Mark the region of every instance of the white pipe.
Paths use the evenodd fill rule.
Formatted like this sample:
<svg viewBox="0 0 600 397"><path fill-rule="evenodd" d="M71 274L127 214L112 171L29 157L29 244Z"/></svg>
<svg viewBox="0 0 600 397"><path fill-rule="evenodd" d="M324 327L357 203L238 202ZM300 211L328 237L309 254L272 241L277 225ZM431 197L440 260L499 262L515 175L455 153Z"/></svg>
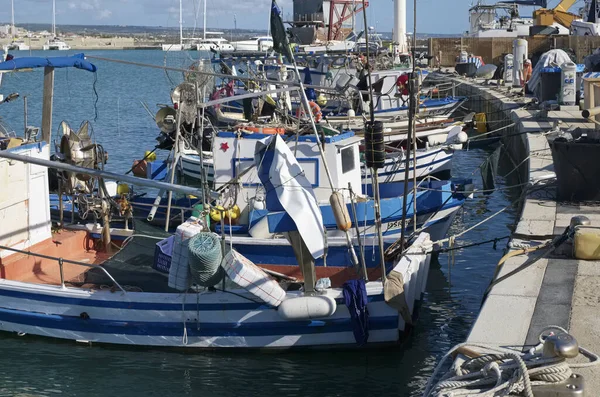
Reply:
<svg viewBox="0 0 600 397"><path fill-rule="evenodd" d="M0 158L4 158L54 169L83 174L106 179L129 183L133 185L143 186L152 188L163 189L170 191L197 196L202 194L201 189L140 178L137 177L81 167L59 162L36 158L26 156L6 151L0 151Z"/></svg>
<svg viewBox="0 0 600 397"><path fill-rule="evenodd" d="M394 57L397 58L400 53L405 53L409 50L407 49L406 30L406 0L394 0L394 18L393 41L395 46L394 53Z"/></svg>

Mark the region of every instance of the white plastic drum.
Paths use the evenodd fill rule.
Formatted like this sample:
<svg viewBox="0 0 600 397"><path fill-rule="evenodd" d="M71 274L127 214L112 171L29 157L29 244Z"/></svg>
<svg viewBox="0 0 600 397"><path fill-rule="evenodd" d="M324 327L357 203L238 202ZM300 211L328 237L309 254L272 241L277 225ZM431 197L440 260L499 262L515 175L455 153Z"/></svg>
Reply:
<svg viewBox="0 0 600 397"><path fill-rule="evenodd" d="M286 297L286 293L277 282L261 269L245 257L234 250L230 250L225 256L221 264L229 277L238 285L270 305L278 307Z"/></svg>
<svg viewBox="0 0 600 397"><path fill-rule="evenodd" d="M561 65L562 80L561 95L561 105L574 106L576 101L576 94L577 86L576 88L577 74L577 65L572 62L566 62Z"/></svg>

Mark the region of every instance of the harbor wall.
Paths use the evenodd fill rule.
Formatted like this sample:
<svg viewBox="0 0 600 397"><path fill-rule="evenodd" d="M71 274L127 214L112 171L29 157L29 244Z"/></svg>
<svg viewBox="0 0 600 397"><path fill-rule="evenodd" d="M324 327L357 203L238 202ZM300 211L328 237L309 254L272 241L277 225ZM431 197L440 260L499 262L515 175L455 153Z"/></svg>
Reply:
<svg viewBox="0 0 600 397"><path fill-rule="evenodd" d="M77 37L62 37L61 39L73 49L75 50L82 49L123 49L135 47L139 45L133 37L103 37L79 36ZM24 42L30 46L31 50L41 50L48 39L43 37L33 37L22 39ZM0 46L8 44L12 41L10 38L0 39Z"/></svg>
<svg viewBox="0 0 600 397"><path fill-rule="evenodd" d="M529 172L527 158L529 154L528 144L526 135L518 134L518 126L511 118L511 112L523 106L523 102L511 99L502 93L494 90L483 89L479 85L473 84L462 79L457 78L452 80L456 84L455 93L456 95L469 97L464 107L478 113L485 113L488 128L488 132L499 130L498 134L502 136L502 142L510 157L510 161L519 168L517 172L521 181L527 181Z"/></svg>
<svg viewBox="0 0 600 397"><path fill-rule="evenodd" d="M573 259L573 243L568 241L543 258L532 250L564 232L573 216L585 215L596 229L600 223L600 214L597 203L557 201L553 158L546 133L552 129L590 131L596 128L594 123L582 117L579 106L562 106L558 109L541 110L531 104L532 98L517 95L506 87L500 87L477 80L454 77L447 77L455 83L458 94L470 95L474 110L497 112L498 116L490 115L489 120L497 119L512 127L498 133L519 171L521 182L531 187L519 197L512 197L519 202L521 209L507 249L503 264L496 267L496 278L513 274L491 288L469 333L467 343L474 345L515 346L532 346L538 343L540 334L548 325L558 325L574 336L579 344L596 352L600 342L600 320L597 315L600 305L598 286L600 282L600 261L586 261ZM600 388L600 366L572 369L585 378L586 395L597 395ZM523 267L528 259L536 260Z"/></svg>
<svg viewBox="0 0 600 397"><path fill-rule="evenodd" d="M459 37L455 38L429 38L428 53L437 57L438 51L442 51L441 66L454 66L456 62L456 58L462 50L482 57L485 63L499 64L500 60L505 54L512 53L513 38L480 38ZM584 57L590 54L596 49L600 47L600 37L582 36L559 36L555 37L525 37L524 39L528 41L530 58L535 59L545 52L551 49L562 49L568 52L572 52L578 63L582 63Z"/></svg>

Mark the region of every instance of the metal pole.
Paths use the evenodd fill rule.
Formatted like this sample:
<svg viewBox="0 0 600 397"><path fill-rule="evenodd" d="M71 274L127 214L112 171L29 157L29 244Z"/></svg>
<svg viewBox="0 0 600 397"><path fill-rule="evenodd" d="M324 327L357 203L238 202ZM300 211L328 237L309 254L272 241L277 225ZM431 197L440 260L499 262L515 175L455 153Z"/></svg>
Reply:
<svg viewBox="0 0 600 397"><path fill-rule="evenodd" d="M413 133L414 119L414 94L412 90L414 88L413 81L413 76L412 73L409 82L409 121L406 144L405 162L404 189L403 196L402 217L401 234L400 241L402 245L402 253L404 250L406 222L407 211L408 189L409 173L410 167L411 145Z"/></svg>
<svg viewBox="0 0 600 397"><path fill-rule="evenodd" d="M375 223L378 239L378 243L380 254L380 259L382 271L382 280L384 284L386 282L385 255L383 240L382 227L380 208L380 201L378 175L378 171L376 168L372 168L374 197ZM369 36L365 0L362 0L364 29L365 35L367 65L366 66L369 89L369 110L371 126L374 126L374 112L372 80L370 62Z"/></svg>
<svg viewBox="0 0 600 397"><path fill-rule="evenodd" d="M412 124L413 138L413 181L413 232L416 232L417 228L417 202L416 198L417 190L417 150L416 127L416 117L413 116ZM417 16L417 0L414 0L413 18L412 57L412 64L413 80L416 90L417 95L420 91L420 87L418 83L416 72L415 58L416 52ZM415 111L415 114L418 113L419 107L419 100L417 96Z"/></svg>
<svg viewBox="0 0 600 397"><path fill-rule="evenodd" d="M60 258L58 260L60 276L61 284L61 288L64 289L65 289L64 277L63 260L64 259Z"/></svg>
<svg viewBox="0 0 600 397"><path fill-rule="evenodd" d="M207 212L209 200L207 200L206 192L208 191L208 185L207 176L205 172L203 150L202 145L204 136L205 108L203 107L201 112L199 107L197 107L197 116L199 120L200 136L199 138L200 146L201 147L197 148L199 154L201 166L200 172L201 178L202 198L203 210ZM195 84L196 92L196 96L197 104L200 105L201 101L199 88L197 79ZM205 84L202 91L202 101L205 97Z"/></svg>
<svg viewBox="0 0 600 397"><path fill-rule="evenodd" d="M27 96L25 96L23 97L24 105L24 132L27 131L28 117L28 111L27 100Z"/></svg>
<svg viewBox="0 0 600 397"><path fill-rule="evenodd" d="M365 258L363 244L361 239L360 226L359 226L354 198L354 194L351 183L348 183L348 187L350 195L352 213L354 226L355 226L355 230L359 247L360 258L362 267L362 275L364 280L368 282L368 277Z"/></svg>
<svg viewBox="0 0 600 397"><path fill-rule="evenodd" d="M44 69L43 97L42 110L42 140L51 145L52 123L53 99L54 77L54 68L47 66Z"/></svg>
<svg viewBox="0 0 600 397"><path fill-rule="evenodd" d="M104 171L75 166L69 164L31 157L6 151L0 151L0 158L4 158L19 161L25 163L38 165L44 167L77 173L80 173L96 177L100 177L106 179L129 183L135 185L159 189L163 189L184 194L200 195L201 191L197 188L172 184L164 182L156 181Z"/></svg>
<svg viewBox="0 0 600 397"><path fill-rule="evenodd" d="M62 228L64 225L64 212L63 197L62 180L62 176L58 175L58 181L59 201L59 223ZM72 210L73 212L73 207Z"/></svg>
<svg viewBox="0 0 600 397"><path fill-rule="evenodd" d="M175 141L173 149L173 157L171 170L170 177L170 183L173 184L177 163L179 159L179 139L181 123L181 103L178 103L177 106L178 111L177 116L175 137ZM169 190L167 196L167 207L165 225L165 231L168 231L170 216L171 208L172 192L173 191Z"/></svg>

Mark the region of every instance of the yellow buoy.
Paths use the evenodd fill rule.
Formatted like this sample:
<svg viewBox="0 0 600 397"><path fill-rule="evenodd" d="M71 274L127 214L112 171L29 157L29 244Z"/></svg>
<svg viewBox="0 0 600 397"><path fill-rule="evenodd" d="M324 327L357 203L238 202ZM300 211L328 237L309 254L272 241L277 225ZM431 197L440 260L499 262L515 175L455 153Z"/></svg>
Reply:
<svg viewBox="0 0 600 397"><path fill-rule="evenodd" d="M145 151L145 156L144 156L148 162L151 162L156 160L156 153L149 151Z"/></svg>
<svg viewBox="0 0 600 397"><path fill-rule="evenodd" d="M349 215L348 210L343 197L341 193L335 191L330 197L330 203L338 229L344 231L349 231L352 225L351 219Z"/></svg>
<svg viewBox="0 0 600 397"><path fill-rule="evenodd" d="M118 195L127 194L129 193L129 185L122 183L121 183L117 185L117 193Z"/></svg>
<svg viewBox="0 0 600 397"><path fill-rule="evenodd" d="M478 113L474 115L475 125L478 133L484 133L488 132L487 127L487 121L486 114L484 113Z"/></svg>
<svg viewBox="0 0 600 397"><path fill-rule="evenodd" d="M578 227L575 232L573 245L574 249L574 255L576 259L585 260L600 260L600 229L592 227Z"/></svg>
<svg viewBox="0 0 600 397"><path fill-rule="evenodd" d="M211 207L210 215L211 219L216 222L220 222L221 220L222 215L224 212L224 208L221 206L217 206L212 208Z"/></svg>

